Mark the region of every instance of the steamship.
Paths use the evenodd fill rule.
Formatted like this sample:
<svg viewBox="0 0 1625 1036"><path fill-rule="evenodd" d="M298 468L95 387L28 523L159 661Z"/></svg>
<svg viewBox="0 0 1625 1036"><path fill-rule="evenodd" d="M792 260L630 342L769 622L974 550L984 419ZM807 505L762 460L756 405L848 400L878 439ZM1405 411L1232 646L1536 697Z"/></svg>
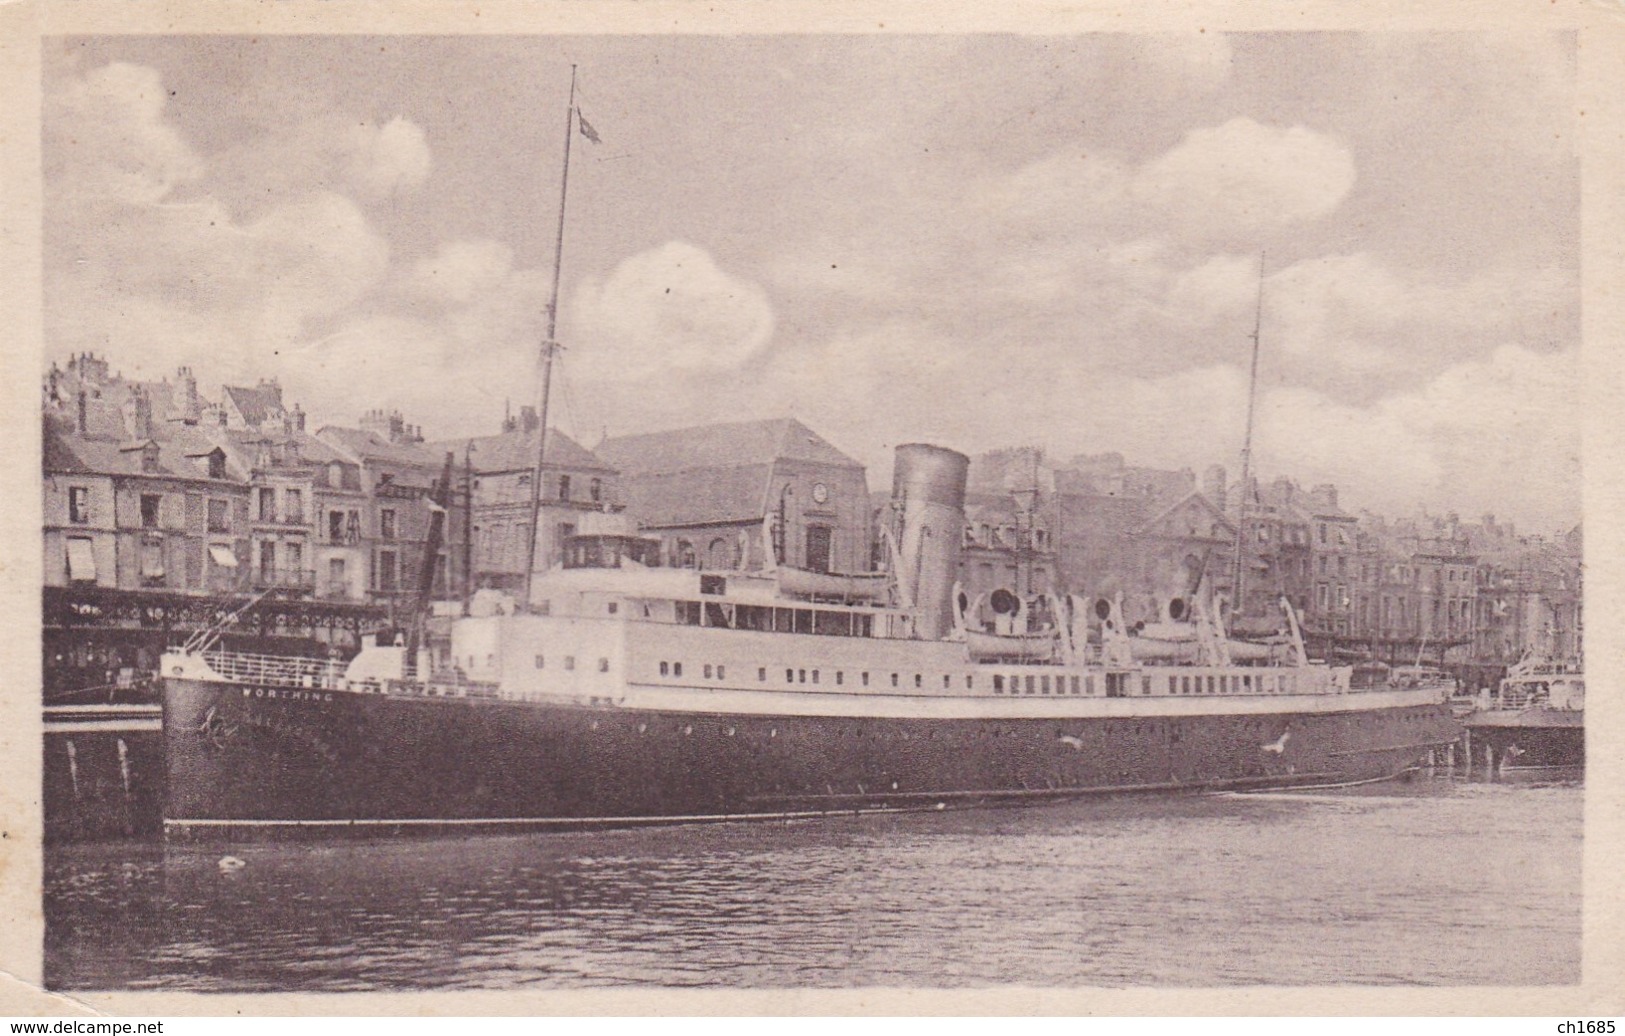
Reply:
<svg viewBox="0 0 1625 1036"><path fill-rule="evenodd" d="M1162 622L1125 629L1119 600L1053 596L995 604L995 622L955 584L968 460L956 452L916 443L897 449L886 573L845 576L787 568L718 572L661 566L659 543L607 524L569 538L563 562L535 579L528 601L476 600L469 614L452 618L441 642L385 632L347 663L217 651L205 639L163 657L166 831L172 837L286 831L384 833L442 829L547 829L923 809L1125 792L1326 785L1394 778L1458 733L1438 687L1352 689L1349 669L1308 660L1291 608L1283 602L1284 635L1266 643L1227 637L1217 610L1199 595L1166 601Z"/></svg>
<svg viewBox="0 0 1625 1036"><path fill-rule="evenodd" d="M1486 692L1462 721L1470 737L1484 744L1492 762L1506 769L1546 769L1584 766L1585 751L1584 722L1584 675L1581 664L1531 655L1510 668L1493 694Z"/></svg>
<svg viewBox="0 0 1625 1036"><path fill-rule="evenodd" d="M777 557L762 571L706 571L661 565L659 544L611 521L580 526L551 570L527 563L525 591L515 600L477 596L430 636L423 598L407 631L380 632L348 663L225 651L210 630L161 659L167 835L559 828L922 809L1133 791L1297 786L1378 780L1399 774L1458 733L1437 687L1352 690L1349 670L1309 661L1291 607L1283 602L1284 635L1266 643L1229 638L1218 611L1198 593L1164 600L1162 621L1126 629L1120 599L1047 596L973 601L954 584L962 538L968 459L950 450L915 443L897 448L885 572L844 575L795 569ZM559 283L556 263L540 369L541 428L546 429ZM449 496L450 468L441 479L419 586L428 588ZM582 125L571 82L559 211L561 255L571 136ZM541 485L543 434L531 482Z"/></svg>

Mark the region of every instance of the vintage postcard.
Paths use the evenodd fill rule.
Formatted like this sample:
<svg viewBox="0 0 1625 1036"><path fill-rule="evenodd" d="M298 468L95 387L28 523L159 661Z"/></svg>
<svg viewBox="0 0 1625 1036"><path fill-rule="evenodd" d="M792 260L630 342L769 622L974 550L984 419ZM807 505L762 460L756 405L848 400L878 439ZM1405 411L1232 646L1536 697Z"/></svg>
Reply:
<svg viewBox="0 0 1625 1036"><path fill-rule="evenodd" d="M7 1005L40 1013L481 1012L1598 1014L1619 1011L1618 526L1621 59L1619 11L1567 2L1377 7L1096 6L316 4L25 4L3 9L9 406L4 857Z"/></svg>

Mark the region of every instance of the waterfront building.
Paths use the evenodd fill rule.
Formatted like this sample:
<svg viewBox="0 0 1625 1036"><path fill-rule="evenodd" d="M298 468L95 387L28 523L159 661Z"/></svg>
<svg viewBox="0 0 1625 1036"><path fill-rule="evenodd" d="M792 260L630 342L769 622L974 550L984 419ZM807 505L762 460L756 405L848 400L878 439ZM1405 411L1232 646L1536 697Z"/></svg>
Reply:
<svg viewBox="0 0 1625 1036"><path fill-rule="evenodd" d="M517 419L505 419L500 434L439 442L431 446L434 453L450 452L461 469L460 482L472 495L473 511L469 542L453 540L448 545L452 551L467 550L474 586L523 593L533 486L539 446L539 420L533 407L525 406ZM537 513L536 569L544 572L561 559L564 541L581 529L584 514L618 512L623 508L616 470L558 429L548 429Z"/></svg>
<svg viewBox="0 0 1625 1036"><path fill-rule="evenodd" d="M864 467L796 419L784 419L707 425L603 440L592 452L619 473L627 510L647 534L661 538L668 565L709 569L760 569L782 563L815 572L867 572L872 558L869 497Z"/></svg>
<svg viewBox="0 0 1625 1036"><path fill-rule="evenodd" d="M323 426L315 437L338 454L340 485L332 486L330 465L327 490L337 490L344 500L328 503L324 521L330 547L337 513L343 513L342 546L367 565L366 592L371 601L396 610L418 594L426 571L430 574L432 592L439 596L457 595L466 584L460 554L451 546L461 542L468 509L453 467L450 506L444 508L441 548L432 560L425 557L431 523L436 507L431 498L437 481L444 476L448 459L456 460L451 451L425 446L420 428L407 425L399 412L368 411L357 428ZM359 522L351 522L350 510L360 507ZM346 466L354 466L354 478L346 472ZM359 497L349 486L359 485Z"/></svg>

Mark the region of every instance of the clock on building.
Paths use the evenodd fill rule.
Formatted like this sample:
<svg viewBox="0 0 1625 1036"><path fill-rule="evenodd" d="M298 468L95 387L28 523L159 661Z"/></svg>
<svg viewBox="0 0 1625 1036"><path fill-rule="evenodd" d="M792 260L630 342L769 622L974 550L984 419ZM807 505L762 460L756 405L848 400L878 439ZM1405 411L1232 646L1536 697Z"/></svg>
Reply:
<svg viewBox="0 0 1625 1036"><path fill-rule="evenodd" d="M828 498L828 490L825 484L816 482L812 488L812 497L815 503L820 504L824 504Z"/></svg>

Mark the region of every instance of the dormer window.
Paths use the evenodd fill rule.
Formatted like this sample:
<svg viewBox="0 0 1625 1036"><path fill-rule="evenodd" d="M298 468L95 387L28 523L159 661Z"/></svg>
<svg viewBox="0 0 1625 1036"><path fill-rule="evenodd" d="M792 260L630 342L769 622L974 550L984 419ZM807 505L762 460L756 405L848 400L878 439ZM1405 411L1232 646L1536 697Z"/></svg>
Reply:
<svg viewBox="0 0 1625 1036"><path fill-rule="evenodd" d="M214 479L222 479L226 477L226 471L225 458L223 452L217 450L207 456L209 478Z"/></svg>
<svg viewBox="0 0 1625 1036"><path fill-rule="evenodd" d="M143 473L154 473L160 471L159 458L159 448L157 443L149 441L141 448L141 465Z"/></svg>

